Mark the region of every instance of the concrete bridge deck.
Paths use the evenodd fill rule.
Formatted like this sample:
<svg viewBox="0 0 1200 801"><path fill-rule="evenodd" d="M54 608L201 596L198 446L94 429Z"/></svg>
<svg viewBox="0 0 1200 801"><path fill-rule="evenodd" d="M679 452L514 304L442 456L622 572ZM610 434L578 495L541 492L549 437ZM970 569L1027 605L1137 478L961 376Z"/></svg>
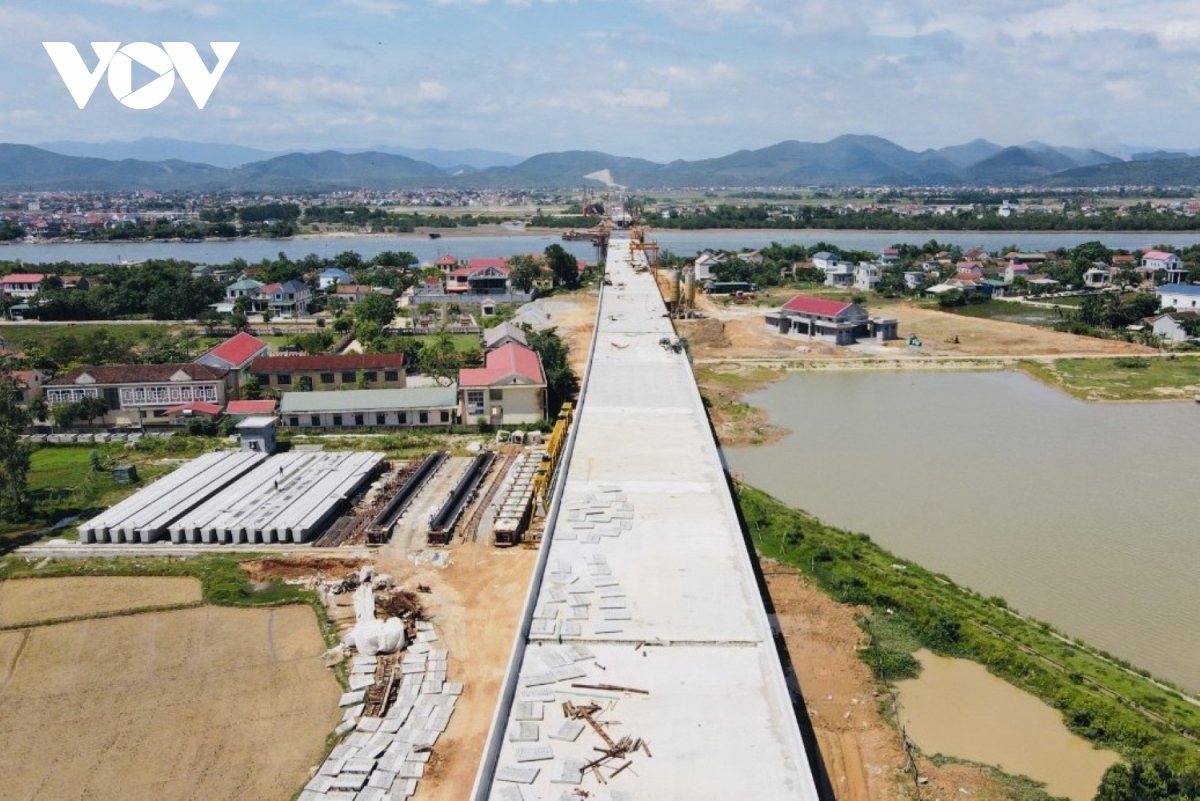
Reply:
<svg viewBox="0 0 1200 801"><path fill-rule="evenodd" d="M570 441L565 475L560 477L528 604L472 798L478 801L577 798L572 791L581 787L602 801L658 801L662 799L815 799L819 797L789 691L719 457L686 357L659 344L675 334L651 274L633 270L629 240L614 237L609 244L607 275L579 413ZM607 746L590 725L564 718L563 701L582 704L594 699L605 707L597 716L611 739L642 738L650 747L598 769L584 768ZM579 684L635 688L646 693L581 688Z"/></svg>

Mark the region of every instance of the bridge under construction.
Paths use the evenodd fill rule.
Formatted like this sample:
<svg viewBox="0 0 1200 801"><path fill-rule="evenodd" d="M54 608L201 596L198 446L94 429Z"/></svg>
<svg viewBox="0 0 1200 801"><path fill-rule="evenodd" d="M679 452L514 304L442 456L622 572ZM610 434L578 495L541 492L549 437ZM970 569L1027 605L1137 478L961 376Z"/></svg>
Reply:
<svg viewBox="0 0 1200 801"><path fill-rule="evenodd" d="M827 797L816 777L820 760L801 735L799 692L787 679L718 451L684 349L678 342L653 276L645 269L646 250L620 231L610 237L596 327L574 427L564 450L564 465L555 485L542 548L472 796L475 801L590 798L606 801L657 801L661 799L815 799Z"/></svg>

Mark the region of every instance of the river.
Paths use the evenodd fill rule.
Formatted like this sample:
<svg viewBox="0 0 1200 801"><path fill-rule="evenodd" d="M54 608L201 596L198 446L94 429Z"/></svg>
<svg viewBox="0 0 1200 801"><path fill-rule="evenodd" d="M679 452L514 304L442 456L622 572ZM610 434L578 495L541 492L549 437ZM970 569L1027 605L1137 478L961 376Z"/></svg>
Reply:
<svg viewBox="0 0 1200 801"><path fill-rule="evenodd" d="M885 548L985 594L1002 596L1015 608L1196 692L1200 690L1200 612L1195 593L1200 546L1196 512L1188 505L1200 488L1200 410L1195 403L1095 404L1074 400L1019 373L902 372L795 373L746 399L768 411L772 422L793 433L770 446L724 449L730 466L752 484L835 525L867 533Z"/></svg>
<svg viewBox="0 0 1200 801"><path fill-rule="evenodd" d="M560 243L575 256L590 262L597 258L590 242L563 242L557 233L489 236L444 236L436 241L420 235L333 236L312 238L215 240L199 242L13 243L0 245L0 261L21 261L29 264L67 262L100 263L173 258L197 263L222 264L239 257L249 262L275 258L281 251L294 260L311 253L328 258L349 249L369 258L388 250L409 251L425 262L449 253L460 258L505 257L525 253L539 253L552 243ZM1012 244L1024 250L1052 250L1099 239L1111 248L1138 249L1155 245L1186 246L1200 242L1200 232L1186 233L1147 232L1141 233L1081 232L1073 233L1004 232L770 231L715 231L685 232L652 230L650 237L677 255L692 255L706 248L738 249L763 247L773 242L811 246L823 241L846 249L875 250L898 243L922 244L932 239L944 244L997 250Z"/></svg>

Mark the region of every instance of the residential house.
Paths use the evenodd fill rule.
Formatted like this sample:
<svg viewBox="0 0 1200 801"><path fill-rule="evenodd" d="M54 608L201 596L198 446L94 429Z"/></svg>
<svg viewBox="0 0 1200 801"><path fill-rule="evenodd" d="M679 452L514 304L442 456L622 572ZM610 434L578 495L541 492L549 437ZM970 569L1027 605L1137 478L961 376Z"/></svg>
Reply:
<svg viewBox="0 0 1200 801"><path fill-rule="evenodd" d="M403 353L378 354L300 355L259 357L251 364L250 371L263 389L271 388L282 391L308 391L357 388L361 389L402 388L406 387L405 358Z"/></svg>
<svg viewBox="0 0 1200 801"><path fill-rule="evenodd" d="M1160 309L1172 308L1178 311L1188 311L1200 309L1200 285L1188 284L1165 284L1156 288L1156 293L1159 297L1159 305Z"/></svg>
<svg viewBox="0 0 1200 801"><path fill-rule="evenodd" d="M340 268L332 267L324 270L318 274L318 288L321 290L328 290L331 286L351 284L354 282L353 276L348 272Z"/></svg>
<svg viewBox="0 0 1200 801"><path fill-rule="evenodd" d="M901 261L900 252L898 248L894 246L889 246L881 249L879 262L885 267L898 265Z"/></svg>
<svg viewBox="0 0 1200 801"><path fill-rule="evenodd" d="M1183 271L1181 258L1177 254L1155 249L1144 251L1141 260L1141 267L1148 271Z"/></svg>
<svg viewBox="0 0 1200 801"><path fill-rule="evenodd" d="M1007 284L1011 285L1017 277L1028 278L1030 274L1029 265L1022 262L1010 261L1005 268L1004 275L1004 279Z"/></svg>
<svg viewBox="0 0 1200 801"><path fill-rule="evenodd" d="M1096 289L1104 288L1112 285L1112 274L1109 268L1105 266L1094 265L1083 273L1083 283L1085 288Z"/></svg>
<svg viewBox="0 0 1200 801"><path fill-rule="evenodd" d="M457 424L458 400L458 389L452 385L448 387L432 387L348 390L336 392L284 392L280 404L280 418L288 428L355 428L443 426Z"/></svg>
<svg viewBox="0 0 1200 801"><path fill-rule="evenodd" d="M1153 333L1165 341L1180 343L1197 341L1198 337L1188 334L1187 327L1200 324L1200 311L1177 311L1158 315L1147 320Z"/></svg>
<svg viewBox="0 0 1200 801"><path fill-rule="evenodd" d="M505 322L483 331L484 351L493 350L512 342L528 348L526 332L521 328L511 322Z"/></svg>
<svg viewBox="0 0 1200 801"><path fill-rule="evenodd" d="M86 397L96 397L105 399L109 410L103 419L104 424L125 426L162 425L171 423L166 410L182 404L197 403L215 404L222 407L233 394L235 377L230 370L195 363L178 364L136 364L89 366L78 368L44 384L44 396L50 405L79 401Z"/></svg>
<svg viewBox="0 0 1200 801"><path fill-rule="evenodd" d="M250 374L249 369L252 362L259 358L267 356L269 352L268 343L245 332L240 332L197 357L193 362L217 368L229 370L235 374L235 388L238 393Z"/></svg>
<svg viewBox="0 0 1200 801"><path fill-rule="evenodd" d="M225 295L226 301L231 303L240 297L246 297L253 301L258 298L264 285L263 283L251 278L244 278L226 286L225 291Z"/></svg>
<svg viewBox="0 0 1200 801"><path fill-rule="evenodd" d="M307 314L309 305L312 299L312 290L303 282L293 279L285 282L272 284L261 287L260 293L272 314L277 317L295 317Z"/></svg>
<svg viewBox="0 0 1200 801"><path fill-rule="evenodd" d="M448 274L445 289L447 293L464 293L474 295L497 295L509 293L509 269L502 259L472 259L467 266L453 270ZM485 264L481 262L497 262Z"/></svg>
<svg viewBox="0 0 1200 801"><path fill-rule="evenodd" d="M348 304L353 305L366 296L377 293L390 299L394 296L394 290L386 287L373 287L366 285L352 283L343 285L338 283L333 289L332 296L340 298Z"/></svg>
<svg viewBox="0 0 1200 801"><path fill-rule="evenodd" d="M765 317L766 327L773 333L798 336L839 345L850 345L862 338L873 338L880 342L898 337L898 324L895 319L873 318L860 305L804 295L796 295L777 311L768 313Z"/></svg>
<svg viewBox="0 0 1200 801"><path fill-rule="evenodd" d="M42 281L47 276L37 273L11 273L0 278L0 294L8 298L30 299L37 295Z"/></svg>
<svg viewBox="0 0 1200 801"><path fill-rule="evenodd" d="M460 265L458 259L452 255L448 254L438 257L432 264L445 274L449 273Z"/></svg>
<svg viewBox="0 0 1200 801"><path fill-rule="evenodd" d="M16 386L16 402L24 405L43 394L43 386L49 378L47 374L39 370L18 370L0 374L13 379Z"/></svg>
<svg viewBox="0 0 1200 801"><path fill-rule="evenodd" d="M718 266L725 263L725 259L724 255L706 251L698 255L693 264L693 268L697 282L713 279L714 274L714 269Z"/></svg>
<svg viewBox="0 0 1200 801"><path fill-rule="evenodd" d="M76 289L85 291L91 288L91 282L87 277L76 275L63 275L60 278L63 289Z"/></svg>
<svg viewBox="0 0 1200 801"><path fill-rule="evenodd" d="M906 288L915 291L925 280L926 276L926 272L922 270L916 270L914 271L905 271L903 275Z"/></svg>
<svg viewBox="0 0 1200 801"><path fill-rule="evenodd" d="M841 257L827 251L821 251L812 255L811 260L813 267L826 272L837 267L843 263Z"/></svg>
<svg viewBox="0 0 1200 801"><path fill-rule="evenodd" d="M507 343L486 352L484 368L466 368L459 371L460 414L463 420L468 422L483 418L493 425L506 425L536 422L546 417L546 378L540 358L534 350L516 342Z"/></svg>
<svg viewBox="0 0 1200 801"><path fill-rule="evenodd" d="M881 272L879 266L869 262L860 262L857 266L854 271L853 285L856 290L863 291L874 291L880 280L881 276Z"/></svg>

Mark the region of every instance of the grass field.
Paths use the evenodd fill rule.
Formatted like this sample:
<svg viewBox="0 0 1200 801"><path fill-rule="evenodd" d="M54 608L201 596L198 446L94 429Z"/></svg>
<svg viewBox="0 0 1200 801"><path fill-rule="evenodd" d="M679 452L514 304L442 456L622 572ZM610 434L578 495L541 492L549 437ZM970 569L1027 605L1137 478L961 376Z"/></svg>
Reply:
<svg viewBox="0 0 1200 801"><path fill-rule="evenodd" d="M0 324L0 337L4 338L10 350L19 351L31 345L44 346L61 334L68 332L78 336L104 331L110 336L122 342L134 343L161 336L166 330L173 334L177 329L175 325L154 323L50 324Z"/></svg>
<svg viewBox="0 0 1200 801"><path fill-rule="evenodd" d="M1021 369L1038 379L1084 400L1112 400L1116 401L1190 399L1200 391L1200 356L1180 356L1173 358L1158 358L1130 361L1126 359L1062 359L1049 363L1026 361L1019 362Z"/></svg>
<svg viewBox="0 0 1200 801"><path fill-rule="evenodd" d="M930 309L967 317L995 320L1041 326L1052 326L1063 319L1061 313L1053 309L1036 307L1005 300L992 300L986 303L949 307L940 307L935 304L929 305Z"/></svg>

